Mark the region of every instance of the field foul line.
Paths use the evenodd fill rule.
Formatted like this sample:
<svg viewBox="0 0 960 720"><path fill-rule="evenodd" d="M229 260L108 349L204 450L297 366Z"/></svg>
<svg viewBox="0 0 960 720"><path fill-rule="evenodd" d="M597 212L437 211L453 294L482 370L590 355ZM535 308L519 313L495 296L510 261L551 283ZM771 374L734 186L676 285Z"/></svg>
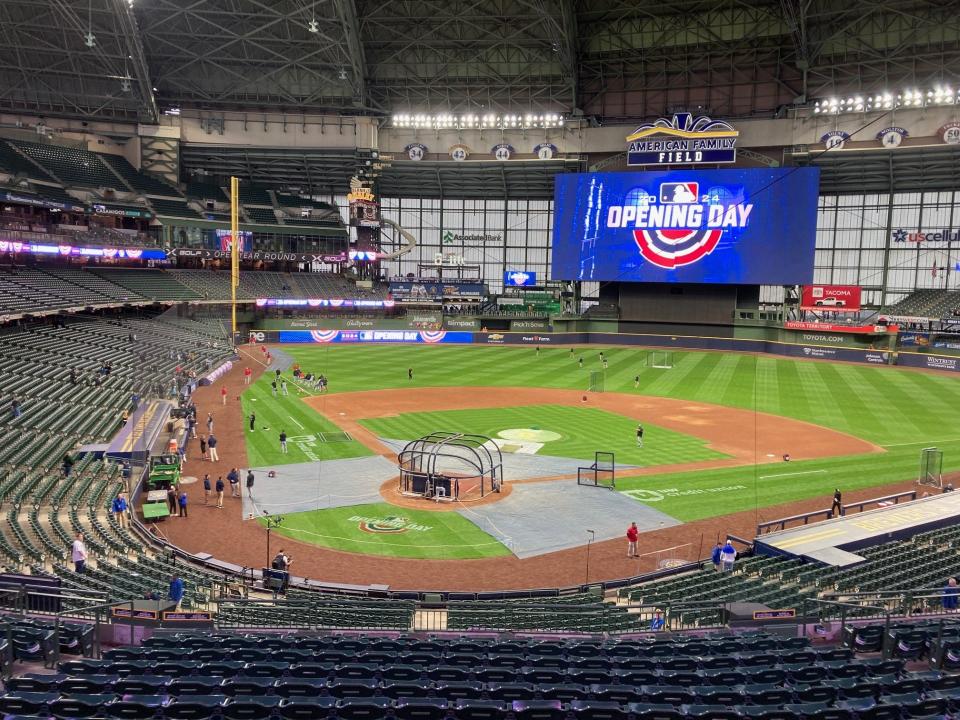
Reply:
<svg viewBox="0 0 960 720"><path fill-rule="evenodd" d="M287 418L295 424L301 429L305 429L305 427L291 415Z"/></svg>
<svg viewBox="0 0 960 720"><path fill-rule="evenodd" d="M947 439L940 439L920 441L906 443L886 444L880 446L884 448L895 447L901 447L919 445L929 446L932 443L938 443L955 442L960 441L960 438L951 438Z"/></svg>
<svg viewBox="0 0 960 720"><path fill-rule="evenodd" d="M784 477L804 475L811 474L819 474L828 472L824 469L819 470L803 471L788 473L760 476L759 479L766 479Z"/></svg>

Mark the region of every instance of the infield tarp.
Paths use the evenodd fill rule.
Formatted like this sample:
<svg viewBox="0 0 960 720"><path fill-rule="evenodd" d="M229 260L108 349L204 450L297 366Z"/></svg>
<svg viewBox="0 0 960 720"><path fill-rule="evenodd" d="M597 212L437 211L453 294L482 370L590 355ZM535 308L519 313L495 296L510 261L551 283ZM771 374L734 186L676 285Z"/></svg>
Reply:
<svg viewBox="0 0 960 720"><path fill-rule="evenodd" d="M468 505L457 512L505 544L521 559L566 549L583 546L588 538L588 528L596 533L595 541L623 538L631 522L636 522L641 532L655 530L680 524L676 519L631 499L623 494L609 489L578 485L576 480L557 481L516 484L508 497L494 504L472 507ZM624 538L624 555L626 551L626 542Z"/></svg>
<svg viewBox="0 0 960 720"><path fill-rule="evenodd" d="M273 515L378 502L382 500L379 491L381 485L397 475L396 464L380 456L364 457L253 468L255 479L252 501L247 495L245 484L245 472L241 473L241 483L243 495L243 517L262 516L265 510ZM275 478L267 476L271 470L275 472Z"/></svg>

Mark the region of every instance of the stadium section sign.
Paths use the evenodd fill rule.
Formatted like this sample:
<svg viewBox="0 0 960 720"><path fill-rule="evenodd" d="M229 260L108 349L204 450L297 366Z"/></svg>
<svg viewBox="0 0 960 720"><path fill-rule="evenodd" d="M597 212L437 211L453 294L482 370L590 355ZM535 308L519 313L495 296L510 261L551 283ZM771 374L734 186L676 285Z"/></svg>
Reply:
<svg viewBox="0 0 960 720"><path fill-rule="evenodd" d="M811 285L802 287L801 300L801 310L828 310L838 312L858 312L861 308L861 290L860 286L836 285Z"/></svg>
<svg viewBox="0 0 960 720"><path fill-rule="evenodd" d="M677 113L671 119L660 118L654 122L641 125L625 139L628 143L627 164L631 166L684 165L731 163L736 162L736 143L739 133L730 124L704 116L695 117L689 113Z"/></svg>
<svg viewBox="0 0 960 720"><path fill-rule="evenodd" d="M807 284L812 281L819 169L815 168L659 171L631 173L592 173L559 175L556 180L552 275L553 279L642 282L669 282L771 285Z"/></svg>

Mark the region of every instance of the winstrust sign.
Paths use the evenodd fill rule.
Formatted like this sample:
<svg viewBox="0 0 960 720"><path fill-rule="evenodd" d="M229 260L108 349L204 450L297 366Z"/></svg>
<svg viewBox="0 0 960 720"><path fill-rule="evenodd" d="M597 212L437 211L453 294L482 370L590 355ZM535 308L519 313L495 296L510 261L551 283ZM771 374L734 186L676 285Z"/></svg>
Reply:
<svg viewBox="0 0 960 720"><path fill-rule="evenodd" d="M694 117L691 113L677 113L671 119L660 118L654 122L641 125L628 137L627 165L634 166L696 165L703 164L732 163L736 162L736 143L740 132L728 123L705 116Z"/></svg>

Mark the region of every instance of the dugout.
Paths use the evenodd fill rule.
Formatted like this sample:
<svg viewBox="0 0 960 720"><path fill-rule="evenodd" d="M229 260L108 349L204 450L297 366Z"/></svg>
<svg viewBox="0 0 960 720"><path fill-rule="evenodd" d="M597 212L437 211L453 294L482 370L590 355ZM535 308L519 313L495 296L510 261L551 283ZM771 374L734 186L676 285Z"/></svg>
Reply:
<svg viewBox="0 0 960 720"><path fill-rule="evenodd" d="M478 500L493 492L500 492L503 479L502 454L495 442L486 436L442 431L438 431L409 442L398 455L398 468L400 472L399 487L401 494L408 496L418 496L435 500L462 501Z"/></svg>

